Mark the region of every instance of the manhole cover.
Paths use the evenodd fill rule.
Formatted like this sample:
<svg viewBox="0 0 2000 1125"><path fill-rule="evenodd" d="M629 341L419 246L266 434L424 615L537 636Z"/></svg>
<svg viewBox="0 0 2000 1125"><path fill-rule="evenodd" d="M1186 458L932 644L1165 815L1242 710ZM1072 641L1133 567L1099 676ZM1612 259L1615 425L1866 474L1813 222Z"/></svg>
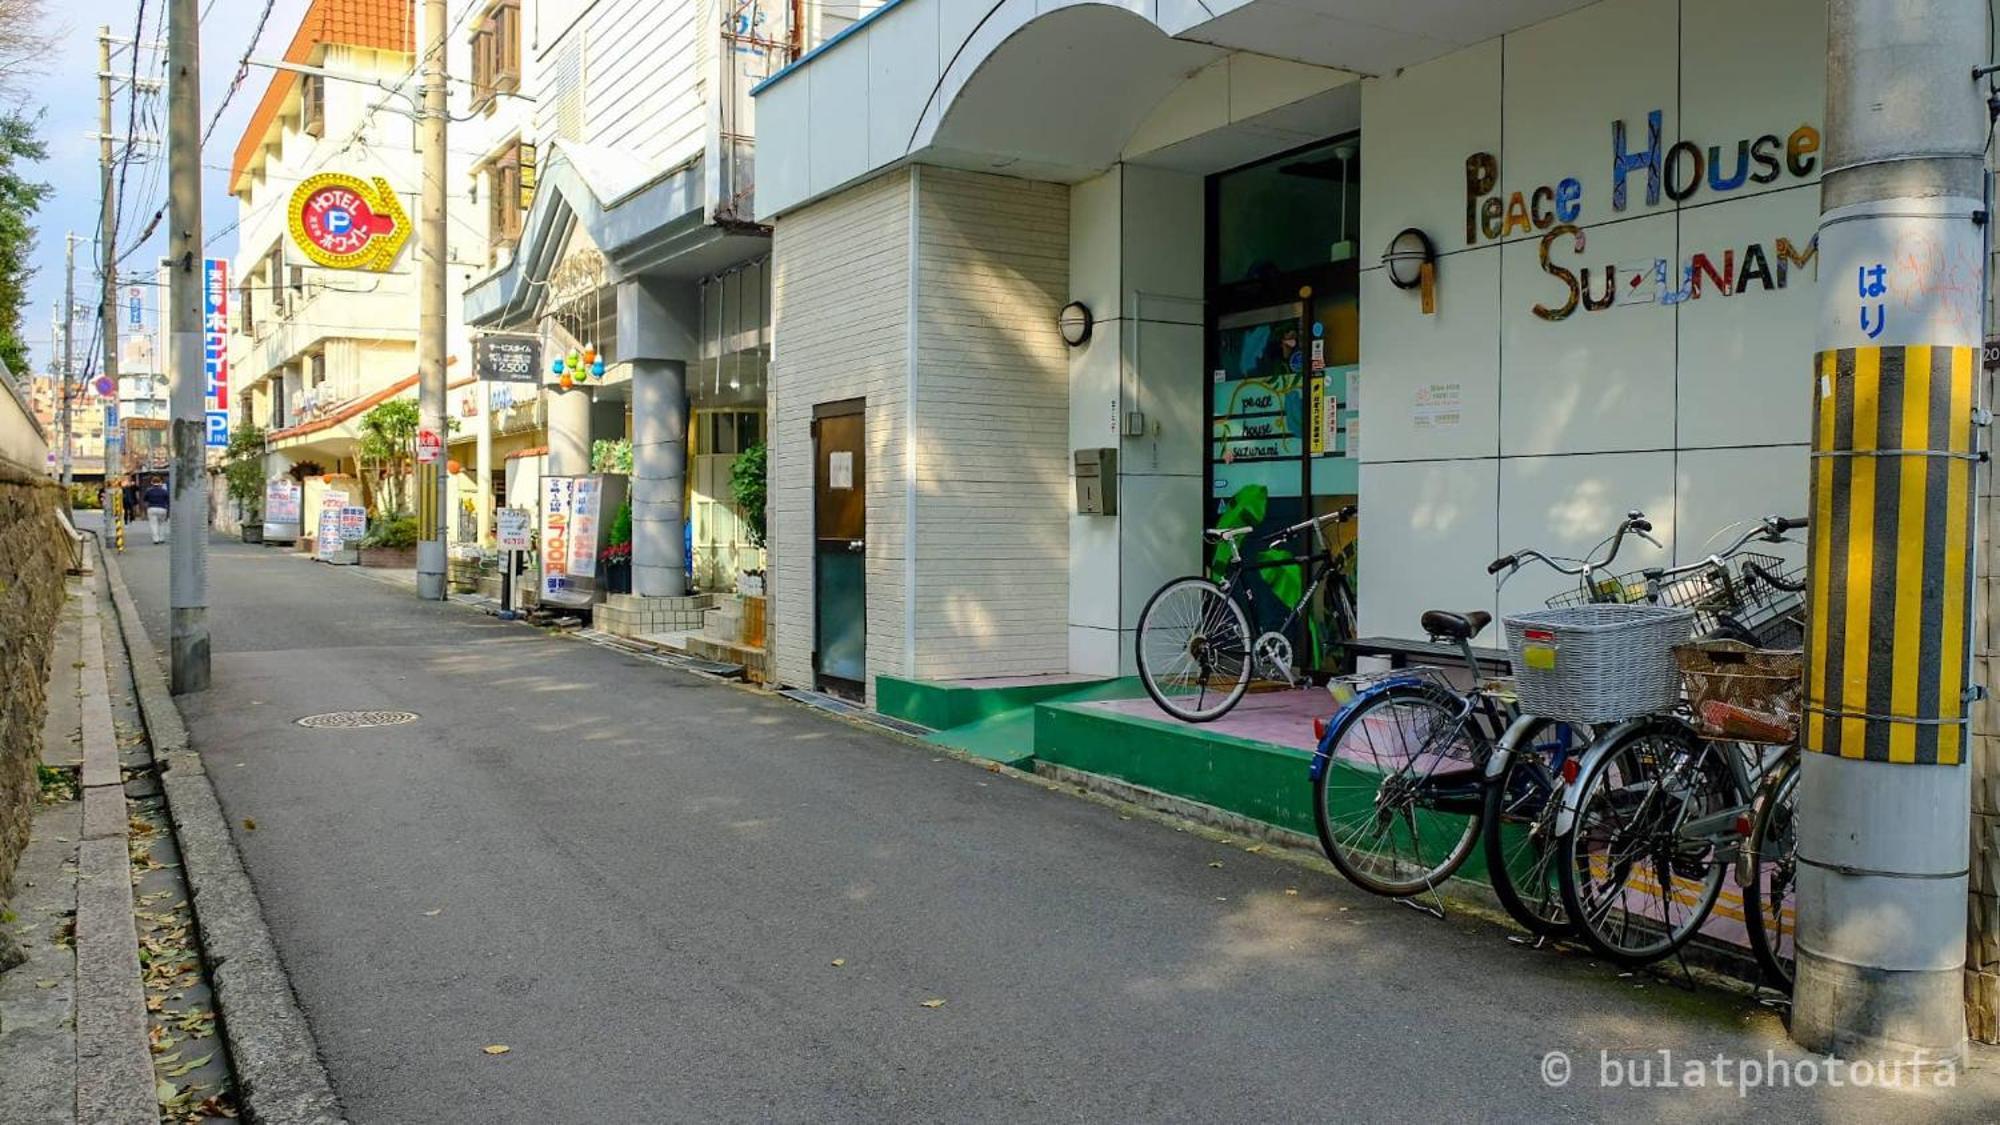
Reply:
<svg viewBox="0 0 2000 1125"><path fill-rule="evenodd" d="M364 711L339 711L306 716L295 720L299 726L316 729L352 729L390 726L414 722L419 717L414 712L369 710Z"/></svg>

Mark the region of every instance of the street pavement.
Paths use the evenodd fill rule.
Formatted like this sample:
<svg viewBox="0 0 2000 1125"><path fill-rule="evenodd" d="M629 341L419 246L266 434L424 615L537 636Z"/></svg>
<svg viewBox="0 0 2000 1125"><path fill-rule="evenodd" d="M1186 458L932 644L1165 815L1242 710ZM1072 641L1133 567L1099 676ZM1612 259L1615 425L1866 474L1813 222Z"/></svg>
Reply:
<svg viewBox="0 0 2000 1125"><path fill-rule="evenodd" d="M1777 1112L1786 1120L1992 1120L2000 1114L1990 1054L1948 1089L1738 1088L1713 1059L1798 1062L1772 1012L1742 998L1615 971L1580 954L1531 949L1469 915L1442 921L1350 889L1335 874L950 758L781 700L448 604L427 603L382 578L218 539L209 552L213 689L181 701L339 1095L354 1122L1029 1121L1653 1121ZM130 544L122 565L156 648L167 636L167 547ZM346 732L299 728L300 716L343 709L406 709L421 716L409 725ZM1630 1088L1647 1059L1655 1088Z"/></svg>

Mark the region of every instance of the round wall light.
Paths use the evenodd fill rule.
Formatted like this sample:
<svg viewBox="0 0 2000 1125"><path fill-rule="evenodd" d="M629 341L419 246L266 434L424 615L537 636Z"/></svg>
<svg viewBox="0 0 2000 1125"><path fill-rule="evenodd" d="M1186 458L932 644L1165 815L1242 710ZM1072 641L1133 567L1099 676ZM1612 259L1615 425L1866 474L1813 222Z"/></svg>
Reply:
<svg viewBox="0 0 2000 1125"><path fill-rule="evenodd" d="M1094 323L1093 315L1088 306L1079 301L1072 301L1061 308L1058 317L1058 325L1064 342L1071 347L1081 346L1090 339Z"/></svg>
<svg viewBox="0 0 2000 1125"><path fill-rule="evenodd" d="M1434 247L1425 233L1415 228L1406 228L1392 238L1382 260L1392 284L1401 289L1407 290L1416 288L1422 283L1424 267L1435 263L1436 255Z"/></svg>

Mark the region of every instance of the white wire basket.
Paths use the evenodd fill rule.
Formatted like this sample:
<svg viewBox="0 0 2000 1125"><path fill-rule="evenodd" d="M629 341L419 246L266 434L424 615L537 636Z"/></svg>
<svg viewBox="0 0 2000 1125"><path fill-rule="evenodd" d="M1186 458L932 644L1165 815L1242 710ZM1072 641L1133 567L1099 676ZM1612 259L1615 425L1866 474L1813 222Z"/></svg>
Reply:
<svg viewBox="0 0 2000 1125"><path fill-rule="evenodd" d="M1524 713L1576 723L1603 724L1674 708L1681 697L1681 678L1673 647L1688 640L1695 614L1690 609L1649 604L1587 604L1524 612L1503 619L1521 708Z"/></svg>

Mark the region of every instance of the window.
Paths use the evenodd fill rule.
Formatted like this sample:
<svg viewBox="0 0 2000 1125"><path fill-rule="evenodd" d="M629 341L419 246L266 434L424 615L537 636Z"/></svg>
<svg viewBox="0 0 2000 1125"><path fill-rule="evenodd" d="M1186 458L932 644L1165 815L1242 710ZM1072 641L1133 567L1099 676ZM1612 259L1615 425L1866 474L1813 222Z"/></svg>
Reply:
<svg viewBox="0 0 2000 1125"><path fill-rule="evenodd" d="M497 0L486 11L471 35L473 74L473 107L490 112L498 95L516 92L520 85L520 0Z"/></svg>
<svg viewBox="0 0 2000 1125"><path fill-rule="evenodd" d="M487 177L486 192L488 210L489 264L497 263L503 250L510 250L518 244L521 234L524 213L532 199L535 179L535 149L516 138L483 163L482 170Z"/></svg>
<svg viewBox="0 0 2000 1125"><path fill-rule="evenodd" d="M307 134L316 138L323 138L325 125L325 79L323 75L303 75L302 79L301 96L301 129Z"/></svg>

